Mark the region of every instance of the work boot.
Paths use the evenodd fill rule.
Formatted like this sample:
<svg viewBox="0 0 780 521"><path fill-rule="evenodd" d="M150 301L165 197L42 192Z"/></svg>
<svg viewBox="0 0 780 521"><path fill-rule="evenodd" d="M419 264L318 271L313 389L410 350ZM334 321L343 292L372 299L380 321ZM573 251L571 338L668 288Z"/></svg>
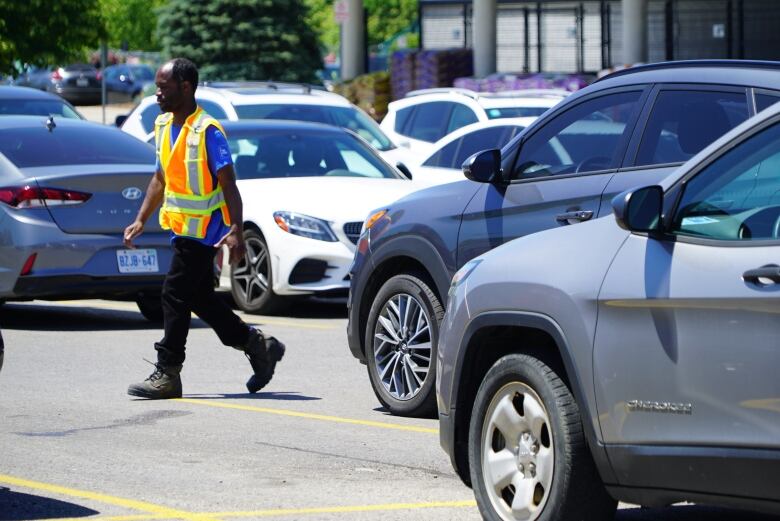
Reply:
<svg viewBox="0 0 780 521"><path fill-rule="evenodd" d="M172 366L163 366L160 363L154 364L155 370L144 382L130 385L127 391L129 395L151 399L159 399L182 398L182 385L180 375L182 365Z"/></svg>
<svg viewBox="0 0 780 521"><path fill-rule="evenodd" d="M250 393L255 393L267 385L271 380L274 374L276 364L283 358L285 351L285 346L275 338L271 336L264 336L261 332L254 328L250 328L249 340L242 350L243 350L251 365L254 373L249 379L245 385Z"/></svg>

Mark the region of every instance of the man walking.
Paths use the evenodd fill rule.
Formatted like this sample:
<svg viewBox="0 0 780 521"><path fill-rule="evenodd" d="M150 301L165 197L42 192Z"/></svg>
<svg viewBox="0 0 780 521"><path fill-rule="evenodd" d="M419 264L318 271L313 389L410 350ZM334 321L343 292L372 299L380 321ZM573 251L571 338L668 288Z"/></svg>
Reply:
<svg viewBox="0 0 780 521"><path fill-rule="evenodd" d="M213 284L213 265L216 252L224 245L228 248L231 265L243 258L246 252L242 227L242 201L237 188L230 150L222 126L197 105L194 95L198 82L197 67L188 59L178 58L161 65L155 76L157 101L162 111L155 122L155 141L157 153L157 167L135 221L124 230L124 245L133 248L132 241L143 232L145 222L161 203L160 225L172 232L173 259L162 289L162 304L164 320L164 338L155 344L157 359L154 372L143 382L129 386L127 394L152 399L178 398L182 396L180 373L185 357L185 347L192 311L210 325L224 344L244 352L250 361L254 374L247 383L249 392L256 392L270 381L277 363L284 355L284 345L246 324L215 294Z"/></svg>

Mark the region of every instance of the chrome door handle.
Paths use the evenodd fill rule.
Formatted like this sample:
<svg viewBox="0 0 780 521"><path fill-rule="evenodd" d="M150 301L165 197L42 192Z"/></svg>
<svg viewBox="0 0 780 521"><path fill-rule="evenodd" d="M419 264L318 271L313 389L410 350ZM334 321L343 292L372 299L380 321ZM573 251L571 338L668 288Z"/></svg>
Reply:
<svg viewBox="0 0 780 521"><path fill-rule="evenodd" d="M771 284L775 284L780 283L780 266L774 265L767 265L759 268L749 270L743 273L742 277L744 281L760 285L769 285L771 280Z"/></svg>
<svg viewBox="0 0 780 521"><path fill-rule="evenodd" d="M587 210L583 211L581 210L564 213L556 216L556 221L562 224L572 224L572 221L577 222L582 222L591 219L593 215L593 211Z"/></svg>

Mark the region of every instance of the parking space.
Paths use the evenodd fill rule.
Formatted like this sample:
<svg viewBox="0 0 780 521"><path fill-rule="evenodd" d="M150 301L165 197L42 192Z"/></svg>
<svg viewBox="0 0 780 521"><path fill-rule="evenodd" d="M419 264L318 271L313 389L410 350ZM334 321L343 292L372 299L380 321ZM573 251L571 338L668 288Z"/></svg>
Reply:
<svg viewBox="0 0 780 521"><path fill-rule="evenodd" d="M291 346L272 383L262 392L250 396L243 387L251 369L241 353L221 346L213 332L198 320L193 323L183 377L184 399L154 403L125 396L126 386L152 372L143 358L154 359L153 344L162 331L144 320L131 302L86 301L63 303L5 304L0 322L7 344L6 362L0 381L4 415L2 434L3 457L0 472L0 519L34 519L97 516L101 519L244 519L278 517L316 519L395 519L409 516L428 519L478 519L472 496L453 473L439 445L435 420L395 418L384 414L373 397L363 367L350 358L344 342L344 304L303 305L290 317L243 317L282 339Z"/></svg>
<svg viewBox="0 0 780 521"><path fill-rule="evenodd" d="M133 303L92 300L56 303L36 302L4 305L0 314L0 323L6 343L6 362L0 377L1 426L0 433L0 520L95 519L122 521L173 519L209 521L221 519L389 520L402 519L449 520L479 520L472 493L457 478L439 444L436 420L390 417L377 405L363 367L350 357L346 345L344 303L300 303L286 317L241 316L288 343L288 353L270 386L256 395L247 394L243 384L251 371L241 353L221 346L215 334L204 323L194 319L183 376L184 399L154 402L132 399L125 394L127 384L146 377L152 369L143 359L154 359L153 344L161 334L159 327L144 320ZM689 507L673 510L621 509L618 520L715 521L761 519L714 509Z"/></svg>

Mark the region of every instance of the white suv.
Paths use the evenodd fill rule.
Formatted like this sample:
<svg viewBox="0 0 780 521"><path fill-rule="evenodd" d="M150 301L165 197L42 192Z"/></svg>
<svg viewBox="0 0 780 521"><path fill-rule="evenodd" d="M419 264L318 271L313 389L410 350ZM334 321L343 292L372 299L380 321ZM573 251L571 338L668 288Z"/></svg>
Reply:
<svg viewBox="0 0 780 521"><path fill-rule="evenodd" d="M387 114L380 125L386 134L398 145L409 148L418 159L428 155L434 143L454 130L473 123L501 118L537 117L568 95L568 91L553 89L533 89L495 93L480 93L466 89L452 88L438 88L413 91L407 94L403 99L390 103Z"/></svg>
<svg viewBox="0 0 780 521"><path fill-rule="evenodd" d="M329 124L351 130L367 141L389 164L409 163L409 154L407 150L400 150L371 117L340 95L302 84L263 82L213 82L200 85L196 91L196 101L206 112L217 119L233 120L250 119L266 119L297 120ZM122 130L146 142L153 141L154 122L160 111L155 95L145 97L126 118L118 118L117 122Z"/></svg>

